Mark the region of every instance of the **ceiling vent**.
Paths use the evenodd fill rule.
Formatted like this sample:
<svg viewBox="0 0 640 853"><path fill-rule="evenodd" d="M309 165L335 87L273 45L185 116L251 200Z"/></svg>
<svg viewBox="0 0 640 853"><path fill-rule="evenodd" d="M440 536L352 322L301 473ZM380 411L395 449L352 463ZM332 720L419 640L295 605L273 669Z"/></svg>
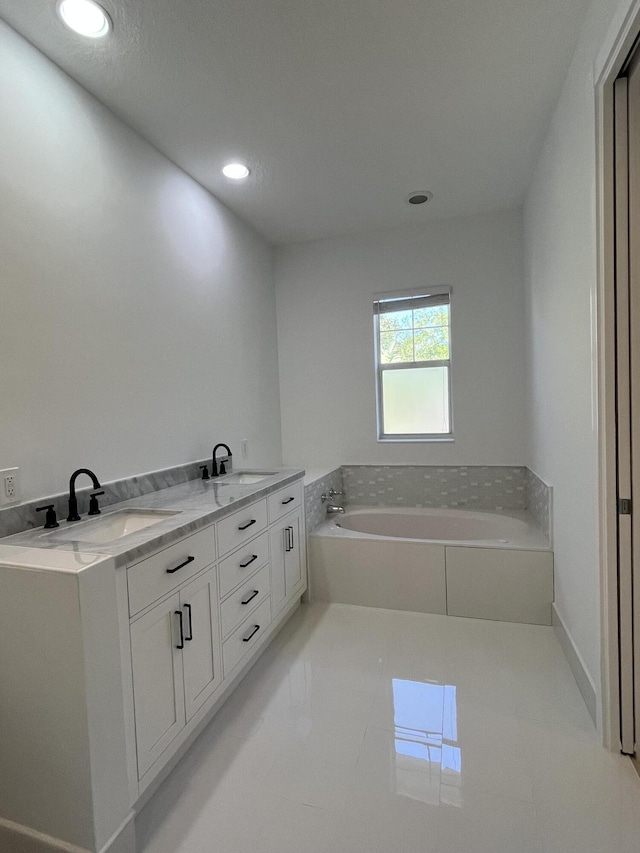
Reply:
<svg viewBox="0 0 640 853"><path fill-rule="evenodd" d="M406 199L409 204L414 205L419 205L423 204L427 202L433 197L433 193L429 191L416 191L409 194Z"/></svg>

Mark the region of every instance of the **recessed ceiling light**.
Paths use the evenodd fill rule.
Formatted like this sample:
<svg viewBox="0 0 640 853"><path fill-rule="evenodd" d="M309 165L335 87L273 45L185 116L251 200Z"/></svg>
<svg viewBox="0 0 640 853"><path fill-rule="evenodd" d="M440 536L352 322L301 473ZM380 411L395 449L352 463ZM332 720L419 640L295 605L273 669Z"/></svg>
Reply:
<svg viewBox="0 0 640 853"><path fill-rule="evenodd" d="M225 176L232 179L237 180L245 178L249 175L249 169L244 164L238 163L229 163L223 167L222 171Z"/></svg>
<svg viewBox="0 0 640 853"><path fill-rule="evenodd" d="M105 36L111 29L111 19L102 7L91 0L59 0L58 7L58 14L66 26L78 34L91 38L99 38Z"/></svg>
<svg viewBox="0 0 640 853"><path fill-rule="evenodd" d="M433 196L432 192L428 191L414 191L408 195L406 199L409 204L414 205L418 205L423 204L429 201Z"/></svg>

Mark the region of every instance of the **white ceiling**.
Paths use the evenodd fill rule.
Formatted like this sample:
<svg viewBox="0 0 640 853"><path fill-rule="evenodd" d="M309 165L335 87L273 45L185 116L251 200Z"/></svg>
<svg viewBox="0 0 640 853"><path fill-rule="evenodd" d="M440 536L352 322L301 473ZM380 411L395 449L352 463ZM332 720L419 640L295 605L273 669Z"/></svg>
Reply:
<svg viewBox="0 0 640 853"><path fill-rule="evenodd" d="M101 0L115 22L113 34L98 43L67 32L54 15L55 0L0 0L0 16L152 143L274 243L284 243L506 208L522 201L590 0ZM233 157L246 161L253 173L243 184L232 183L220 174L221 165ZM407 205L405 198L413 190L432 190L435 198L422 208Z"/></svg>

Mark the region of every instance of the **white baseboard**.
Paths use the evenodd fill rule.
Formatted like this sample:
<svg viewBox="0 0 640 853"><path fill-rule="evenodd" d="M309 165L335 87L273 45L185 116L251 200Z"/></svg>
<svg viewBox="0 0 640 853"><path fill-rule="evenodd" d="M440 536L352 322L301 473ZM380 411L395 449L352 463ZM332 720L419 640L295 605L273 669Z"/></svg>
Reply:
<svg viewBox="0 0 640 853"><path fill-rule="evenodd" d="M11 851L11 853L93 853L87 848L75 845L0 817L0 851ZM126 821L101 849L100 853L135 853L136 849L133 816L133 812Z"/></svg>
<svg viewBox="0 0 640 853"><path fill-rule="evenodd" d="M598 724L597 693L595 685L585 666L581 656L554 603L552 607L552 624L581 694L596 728Z"/></svg>

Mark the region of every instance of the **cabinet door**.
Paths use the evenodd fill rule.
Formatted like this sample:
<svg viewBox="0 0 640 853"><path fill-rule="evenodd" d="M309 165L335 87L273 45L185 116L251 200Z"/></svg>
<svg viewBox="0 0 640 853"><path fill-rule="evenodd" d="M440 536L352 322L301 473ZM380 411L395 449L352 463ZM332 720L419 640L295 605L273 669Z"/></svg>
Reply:
<svg viewBox="0 0 640 853"><path fill-rule="evenodd" d="M288 599L302 579L302 567L301 534L300 528L301 524L300 515L289 518L285 531L285 584L286 596Z"/></svg>
<svg viewBox="0 0 640 853"><path fill-rule="evenodd" d="M286 593L285 570L285 561L288 536L285 522L280 522L270 529L271 569L271 599L272 613L277 613L285 599Z"/></svg>
<svg viewBox="0 0 640 853"><path fill-rule="evenodd" d="M185 714L182 653L177 647L180 643L179 617L176 613L180 608L179 594L175 594L168 600L158 605L138 620L131 624L131 646L133 677L135 721L138 765L138 777L142 777L154 762L185 725Z"/></svg>
<svg viewBox="0 0 640 853"><path fill-rule="evenodd" d="M305 563L304 536L304 530L301 513L297 512L286 517L271 529L271 581L272 613L277 613L294 592L302 583Z"/></svg>
<svg viewBox="0 0 640 853"><path fill-rule="evenodd" d="M216 572L215 568L185 586L180 592L180 609L183 614L185 645L183 653L184 688L186 716L187 721L204 704L221 683L222 675L216 580Z"/></svg>

